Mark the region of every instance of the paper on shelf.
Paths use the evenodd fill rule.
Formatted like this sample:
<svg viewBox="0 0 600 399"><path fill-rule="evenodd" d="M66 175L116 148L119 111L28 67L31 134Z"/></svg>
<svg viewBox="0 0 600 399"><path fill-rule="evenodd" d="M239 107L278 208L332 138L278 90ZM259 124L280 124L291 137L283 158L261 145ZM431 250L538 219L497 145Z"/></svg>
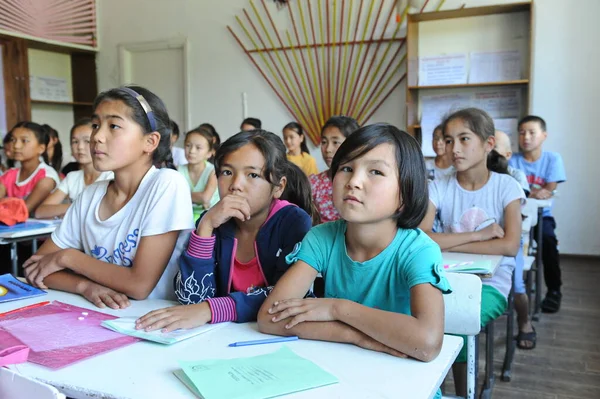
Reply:
<svg viewBox="0 0 600 399"><path fill-rule="evenodd" d="M448 85L459 84L465 84L467 81L467 75L466 54L450 54L448 55L443 55L419 57L418 86Z"/></svg>
<svg viewBox="0 0 600 399"><path fill-rule="evenodd" d="M503 82L517 80L521 79L521 56L517 49L512 51L474 52L470 53L469 83Z"/></svg>
<svg viewBox="0 0 600 399"><path fill-rule="evenodd" d="M67 80L61 78L38 76L30 76L30 95L33 100L49 101L68 102L72 101L71 95L68 90Z"/></svg>

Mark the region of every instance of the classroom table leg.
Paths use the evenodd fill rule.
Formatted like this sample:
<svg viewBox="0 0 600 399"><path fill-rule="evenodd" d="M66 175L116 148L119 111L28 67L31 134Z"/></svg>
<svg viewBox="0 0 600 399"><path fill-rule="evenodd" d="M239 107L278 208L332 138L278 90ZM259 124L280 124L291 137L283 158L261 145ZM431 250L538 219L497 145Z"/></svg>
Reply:
<svg viewBox="0 0 600 399"><path fill-rule="evenodd" d="M17 245L16 241L11 244L10 254L11 252L11 264L12 268L11 273L12 271L13 276L17 277L18 269L18 260Z"/></svg>
<svg viewBox="0 0 600 399"><path fill-rule="evenodd" d="M534 313L532 319L535 321L539 321L539 317L540 313L542 298L543 272L542 250L543 242L543 208L538 208L537 240L536 259L536 276L535 299Z"/></svg>
<svg viewBox="0 0 600 399"><path fill-rule="evenodd" d="M33 239L32 242L32 254L35 254L37 252L38 248L38 246L37 239Z"/></svg>
<svg viewBox="0 0 600 399"><path fill-rule="evenodd" d="M486 353L485 378L480 397L482 399L486 399L491 398L493 388L495 380L494 373L494 363L493 358L494 346L494 320L491 320L486 327Z"/></svg>

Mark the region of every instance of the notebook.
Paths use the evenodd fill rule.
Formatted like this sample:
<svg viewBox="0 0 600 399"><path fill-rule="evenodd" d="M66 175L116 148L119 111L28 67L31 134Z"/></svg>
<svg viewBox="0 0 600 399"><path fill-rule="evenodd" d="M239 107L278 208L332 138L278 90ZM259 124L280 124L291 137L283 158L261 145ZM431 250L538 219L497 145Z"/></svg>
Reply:
<svg viewBox="0 0 600 399"><path fill-rule="evenodd" d="M44 295L46 294L46 292L16 279L10 274L0 275L0 303L12 301Z"/></svg>
<svg viewBox="0 0 600 399"><path fill-rule="evenodd" d="M198 397L204 399L266 399L338 383L338 379L311 361L298 355L286 346L283 346L271 353L257 356L226 359L213 359L194 361L180 361L181 370L176 370L174 374Z"/></svg>
<svg viewBox="0 0 600 399"><path fill-rule="evenodd" d="M444 270L448 272L460 273L483 274L483 275L492 274L494 266L490 260L469 261L465 262L450 260L445 260Z"/></svg>
<svg viewBox="0 0 600 399"><path fill-rule="evenodd" d="M100 324L104 327L119 333L159 343L168 345L182 341L207 332L213 330L220 328L230 323L207 324L203 326L191 329L181 329L166 333L161 332L161 330L156 330L148 332L135 329L135 322L138 317L124 317L111 320L105 320Z"/></svg>

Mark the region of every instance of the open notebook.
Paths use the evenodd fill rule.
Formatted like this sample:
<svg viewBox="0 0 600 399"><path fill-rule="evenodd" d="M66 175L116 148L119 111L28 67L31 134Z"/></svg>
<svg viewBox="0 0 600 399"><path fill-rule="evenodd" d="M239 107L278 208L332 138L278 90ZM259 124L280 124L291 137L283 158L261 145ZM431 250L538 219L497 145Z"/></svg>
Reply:
<svg viewBox="0 0 600 399"><path fill-rule="evenodd" d="M161 332L161 330L156 330L148 332L135 329L135 322L138 317L125 317L111 320L106 320L102 322L102 326L116 332L159 343L167 345L182 341L207 332L213 330L220 328L229 323L207 324L203 326L192 329L181 329L166 333Z"/></svg>
<svg viewBox="0 0 600 399"><path fill-rule="evenodd" d="M483 275L492 274L494 270L494 266L490 260L468 261L445 260L444 265L444 270L448 272L461 273L481 274Z"/></svg>

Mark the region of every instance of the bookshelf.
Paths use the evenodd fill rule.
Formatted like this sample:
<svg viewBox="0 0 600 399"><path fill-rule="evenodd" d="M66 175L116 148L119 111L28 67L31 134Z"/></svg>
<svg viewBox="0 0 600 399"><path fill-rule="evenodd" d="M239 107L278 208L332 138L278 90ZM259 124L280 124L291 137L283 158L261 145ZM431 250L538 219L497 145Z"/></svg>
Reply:
<svg viewBox="0 0 600 399"><path fill-rule="evenodd" d="M7 131L20 120L33 120L39 123L48 123L59 131L62 144L66 157L70 152L68 135L72 122L82 117L91 115L93 101L97 94L96 50L65 46L5 35L0 35L0 44L3 54L3 75L5 90L6 124ZM72 101L46 101L31 98L30 84L30 77L36 75L66 79Z"/></svg>
<svg viewBox="0 0 600 399"><path fill-rule="evenodd" d="M407 131L423 143L423 147L430 144L431 132L421 131L423 96L439 95L483 93L487 90L516 90L519 104L518 113L510 118L519 118L527 114L529 110L531 78L533 2L523 2L511 4L412 14L407 17L407 60L406 117ZM456 84L441 84L423 85L419 84L419 58L424 57L439 56L453 54L466 54L468 75L470 66L469 55L475 52L499 52L501 51L519 51L521 66L521 76L517 79L498 81ZM440 123L444 115L438 115Z"/></svg>

